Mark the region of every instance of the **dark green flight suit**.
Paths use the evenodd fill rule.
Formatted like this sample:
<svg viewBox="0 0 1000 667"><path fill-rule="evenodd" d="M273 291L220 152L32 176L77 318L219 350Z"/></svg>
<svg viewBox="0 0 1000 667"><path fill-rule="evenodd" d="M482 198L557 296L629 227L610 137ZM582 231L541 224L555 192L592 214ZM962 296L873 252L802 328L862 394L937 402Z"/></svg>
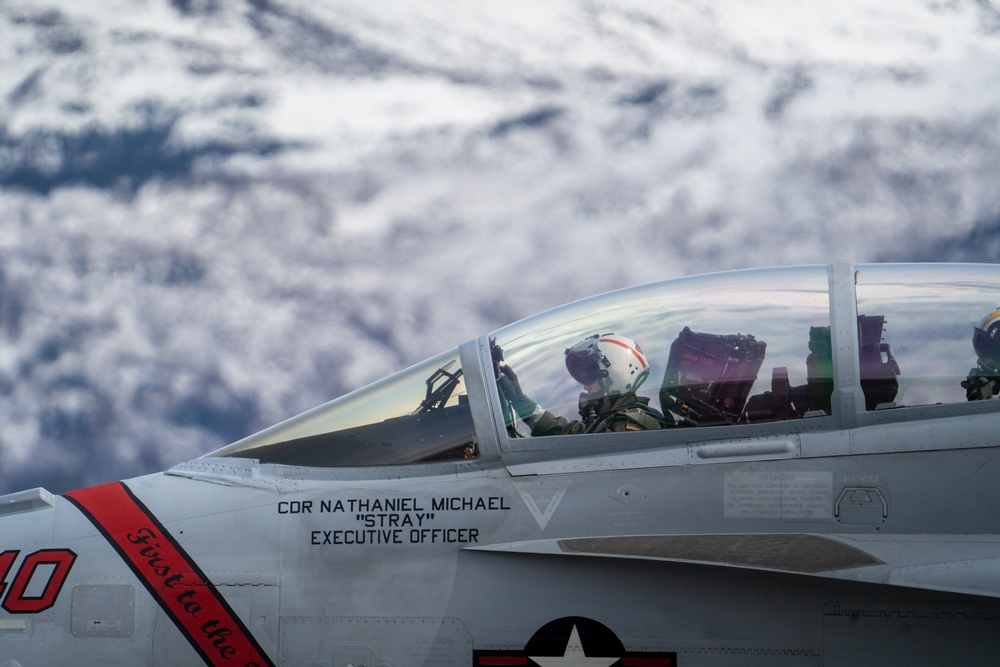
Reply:
<svg viewBox="0 0 1000 667"><path fill-rule="evenodd" d="M589 424L579 420L570 420L557 416L546 410L538 410L532 402L532 410L517 410L522 419L531 429L531 436L563 435L568 434L656 430L666 426L665 420L647 405L648 399L631 394L626 394L613 403ZM519 407L527 408L527 404Z"/></svg>

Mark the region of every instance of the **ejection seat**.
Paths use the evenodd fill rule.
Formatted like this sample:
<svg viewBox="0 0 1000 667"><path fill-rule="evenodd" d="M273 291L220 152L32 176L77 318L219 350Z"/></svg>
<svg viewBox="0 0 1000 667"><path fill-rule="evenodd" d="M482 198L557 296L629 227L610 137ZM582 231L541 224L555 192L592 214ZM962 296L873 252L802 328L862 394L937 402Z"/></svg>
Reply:
<svg viewBox="0 0 1000 667"><path fill-rule="evenodd" d="M890 344L882 342L885 325L885 317L881 315L858 315L859 363L862 389L865 396L866 410L875 410L880 406L893 405L898 392L898 377L901 371ZM829 327L810 327L810 353L807 362L809 409L831 413L831 396L833 388L832 359L832 349Z"/></svg>
<svg viewBox="0 0 1000 667"><path fill-rule="evenodd" d="M686 325L672 344L659 396L664 414L672 413L680 418L680 424L701 426L737 423L742 414L751 388L755 381L766 352L766 343L744 334L723 335L695 332Z"/></svg>
<svg viewBox="0 0 1000 667"><path fill-rule="evenodd" d="M748 422L773 421L814 414L830 414L833 387L831 335L829 326L810 328L809 353L806 362L808 384L795 387L789 385L787 368L775 367L772 373L772 390L749 398L741 420ZM885 319L882 315L859 315L858 321L859 359L862 389L865 396L867 410L874 410L881 406L893 405L897 394L900 369L890 345L882 341Z"/></svg>

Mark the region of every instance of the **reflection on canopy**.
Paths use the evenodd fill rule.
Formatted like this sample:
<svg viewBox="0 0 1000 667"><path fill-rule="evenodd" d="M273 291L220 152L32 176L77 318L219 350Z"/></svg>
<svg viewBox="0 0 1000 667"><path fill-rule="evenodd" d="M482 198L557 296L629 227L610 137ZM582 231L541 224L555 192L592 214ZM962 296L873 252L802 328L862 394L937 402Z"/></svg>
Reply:
<svg viewBox="0 0 1000 667"><path fill-rule="evenodd" d="M750 394L762 394L772 389L772 368L785 369L790 385L807 385L806 360L809 354L810 328L829 327L828 277L826 267L795 267L705 276L665 282L620 291L581 301L501 329L493 336L505 352L507 362L516 370L522 387L539 406L572 419L581 389L567 373L563 359L565 349L593 334L614 333L631 337L640 344L650 363L650 381L638 392L654 405L660 404L660 379L665 377L672 345L684 329L711 335L749 335L766 344L766 371L748 381Z"/></svg>
<svg viewBox="0 0 1000 667"><path fill-rule="evenodd" d="M858 313L879 313L886 317L885 339L890 342L901 370L896 404L909 406L965 402L966 390L960 385L976 362L976 355L971 344L973 329L985 315L1000 306L1000 267L989 265L859 265L856 271Z"/></svg>

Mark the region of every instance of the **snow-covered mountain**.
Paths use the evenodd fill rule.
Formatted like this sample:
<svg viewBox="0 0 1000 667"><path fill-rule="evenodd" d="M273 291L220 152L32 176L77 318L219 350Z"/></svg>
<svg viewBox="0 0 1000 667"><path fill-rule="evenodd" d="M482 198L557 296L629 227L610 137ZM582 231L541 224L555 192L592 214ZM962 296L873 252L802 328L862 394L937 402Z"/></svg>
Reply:
<svg viewBox="0 0 1000 667"><path fill-rule="evenodd" d="M684 1L609 0L493 3L267 0L65 0L58 2L0 0L0 492L44 484L54 492L156 470L207 451L524 315L599 291L678 275L749 266L837 261L1000 261L1000 8L988 0Z"/></svg>

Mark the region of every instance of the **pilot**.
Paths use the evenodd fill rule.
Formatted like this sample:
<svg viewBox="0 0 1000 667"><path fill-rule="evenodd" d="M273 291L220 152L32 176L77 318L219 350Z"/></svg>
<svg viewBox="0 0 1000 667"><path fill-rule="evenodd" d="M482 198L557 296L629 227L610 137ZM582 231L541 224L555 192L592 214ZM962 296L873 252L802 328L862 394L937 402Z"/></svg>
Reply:
<svg viewBox="0 0 1000 667"><path fill-rule="evenodd" d="M530 427L532 436L649 430L662 428L673 423L648 405L649 399L637 396L635 392L649 375L649 364L639 345L628 337L610 333L591 336L565 350L565 363L570 375L585 388L579 399L580 420L568 420L545 410L525 395L512 368L501 360L496 367L498 386L522 421Z"/></svg>
<svg viewBox="0 0 1000 667"><path fill-rule="evenodd" d="M966 389L968 401L988 399L1000 393L1000 307L984 318L974 330L972 341L974 349L978 356L977 367L970 370L968 378L960 384Z"/></svg>

